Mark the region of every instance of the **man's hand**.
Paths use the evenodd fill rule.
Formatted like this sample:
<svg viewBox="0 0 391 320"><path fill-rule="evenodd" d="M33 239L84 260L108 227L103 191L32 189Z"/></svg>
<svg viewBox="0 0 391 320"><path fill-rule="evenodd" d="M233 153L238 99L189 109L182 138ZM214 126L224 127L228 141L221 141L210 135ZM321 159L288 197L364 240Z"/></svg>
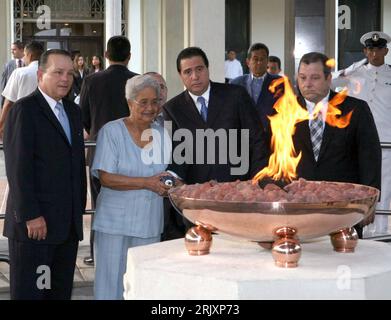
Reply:
<svg viewBox="0 0 391 320"><path fill-rule="evenodd" d="M47 235L47 227L45 219L42 216L35 219L26 222L26 224L28 231L28 237L31 239L40 241L41 240L45 240Z"/></svg>

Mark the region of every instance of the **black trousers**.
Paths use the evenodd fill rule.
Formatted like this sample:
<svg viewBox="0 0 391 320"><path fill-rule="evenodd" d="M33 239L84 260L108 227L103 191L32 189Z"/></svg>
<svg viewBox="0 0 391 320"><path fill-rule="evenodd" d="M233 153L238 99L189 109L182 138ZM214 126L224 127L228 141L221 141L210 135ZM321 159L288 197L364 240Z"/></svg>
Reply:
<svg viewBox="0 0 391 320"><path fill-rule="evenodd" d="M162 236L160 241L175 240L173 239L183 238L187 230L183 221L184 218L173 208L168 198L164 198L164 228Z"/></svg>
<svg viewBox="0 0 391 320"><path fill-rule="evenodd" d="M12 300L70 300L72 293L74 273L78 247L78 241L76 233L72 228L71 234L66 242L59 244L42 245L28 242L23 242L12 239L9 239L10 273L10 292Z"/></svg>

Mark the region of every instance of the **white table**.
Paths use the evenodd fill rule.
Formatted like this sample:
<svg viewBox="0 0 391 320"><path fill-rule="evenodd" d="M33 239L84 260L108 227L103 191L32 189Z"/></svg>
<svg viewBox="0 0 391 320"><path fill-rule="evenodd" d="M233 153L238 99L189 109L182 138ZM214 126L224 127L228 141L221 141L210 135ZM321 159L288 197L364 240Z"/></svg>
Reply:
<svg viewBox="0 0 391 320"><path fill-rule="evenodd" d="M355 253L335 253L328 237L317 239L302 243L302 255L297 268L285 269L276 267L270 251L266 250L251 242L223 235L215 236L210 254L203 256L189 256L184 246L184 240L182 239L129 249L126 273L124 277L125 291L125 299L179 300L198 299L222 300L229 299L391 299L391 248L389 244L366 240L360 240Z"/></svg>

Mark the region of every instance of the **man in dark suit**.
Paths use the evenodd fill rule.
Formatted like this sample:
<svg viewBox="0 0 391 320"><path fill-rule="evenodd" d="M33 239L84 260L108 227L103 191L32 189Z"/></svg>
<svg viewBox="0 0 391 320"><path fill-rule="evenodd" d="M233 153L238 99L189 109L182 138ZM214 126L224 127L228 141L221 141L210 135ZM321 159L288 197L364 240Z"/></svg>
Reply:
<svg viewBox="0 0 391 320"><path fill-rule="evenodd" d="M297 169L298 176L310 180L320 180L356 183L370 186L380 189L381 181L381 149L377 131L372 114L366 102L352 97L347 97L338 107L344 116L351 112L352 114L349 125L345 128L338 128L330 125L326 122L328 102L337 94L330 90L331 80L331 69L327 65L328 57L320 53L312 52L303 56L299 65L297 84L301 95L299 101L303 107L307 109L310 115L310 120L301 122L297 124L294 136L294 144L297 153L303 153ZM365 221L356 227L360 237L362 232L362 226L372 221ZM320 107L320 112L318 116L312 119L315 106ZM373 216L368 220L373 220Z"/></svg>
<svg viewBox="0 0 391 320"><path fill-rule="evenodd" d="M126 37L120 36L114 36L108 40L105 56L108 60L110 66L105 71L91 74L85 78L81 89L80 98L80 105L82 112L82 116L84 127L89 136L89 140L96 141L97 136L99 131L107 122L129 116L129 109L125 95L125 87L127 80L136 75L127 68L131 55L131 46L129 41ZM90 174L90 187L92 202L92 208L95 209L95 204L100 188L99 180ZM89 265L93 265L93 231L91 230L90 238L91 256L85 258L84 262ZM91 167L95 150L94 148L89 148L87 154L87 165Z"/></svg>
<svg viewBox="0 0 391 320"><path fill-rule="evenodd" d="M209 63L205 53L198 47L190 47L181 51L177 59L177 70L185 86L186 90L166 103L163 108L166 120L171 121L173 129L173 163L167 168L188 184L201 183L214 179L220 182L226 182L238 179L244 180L250 178L268 164L269 148L265 141L262 125L258 119L256 111L246 90L239 86L211 82L209 78ZM177 142L174 136L189 133L193 141L182 140ZM227 137L227 143L224 143L224 139L215 139L218 132L223 136ZM215 148L211 149L210 135L216 142ZM185 153L183 159L179 151L185 145ZM199 138L201 132L210 137L204 138ZM238 159L234 159L233 154L238 155ZM215 161L210 161L209 155Z"/></svg>
<svg viewBox="0 0 391 320"><path fill-rule="evenodd" d="M9 240L10 268L10 283L11 299L71 299L74 272L79 241L83 239L82 226L82 215L85 209L86 197L86 184L83 131L79 107L73 103L64 99L72 84L73 69L70 55L64 50L49 50L42 55L38 72L38 89L30 95L17 101L10 111L5 124L4 139L5 162L9 188L4 229L4 234Z"/></svg>
<svg viewBox="0 0 391 320"><path fill-rule="evenodd" d="M272 93L269 89L272 82L282 77L278 75L273 75L267 72L269 53L268 47L262 43L255 43L249 48L246 62L249 69L250 73L236 78L230 81L229 83L243 86L247 91L250 96L251 96L268 137L270 140L271 134L270 124L267 117L275 113L273 107L281 92L280 88L276 93Z"/></svg>
<svg viewBox="0 0 391 320"><path fill-rule="evenodd" d="M17 41L11 44L11 51L13 59L7 62L4 66L2 74L0 88L0 89L2 93L13 71L17 68L24 67L24 63L23 59L24 55L24 45L21 41ZM6 99L2 96L0 96L0 107L2 107Z"/></svg>

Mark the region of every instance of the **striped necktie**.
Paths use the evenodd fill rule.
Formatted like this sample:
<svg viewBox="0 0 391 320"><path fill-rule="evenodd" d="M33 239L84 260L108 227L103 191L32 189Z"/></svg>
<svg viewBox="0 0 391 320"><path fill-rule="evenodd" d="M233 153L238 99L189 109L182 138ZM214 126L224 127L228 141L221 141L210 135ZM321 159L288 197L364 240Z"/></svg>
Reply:
<svg viewBox="0 0 391 320"><path fill-rule="evenodd" d="M318 161L318 159L322 142L323 130L323 123L322 116L321 112L319 112L316 118L312 119L311 123L310 124L310 129L311 139L315 160Z"/></svg>

